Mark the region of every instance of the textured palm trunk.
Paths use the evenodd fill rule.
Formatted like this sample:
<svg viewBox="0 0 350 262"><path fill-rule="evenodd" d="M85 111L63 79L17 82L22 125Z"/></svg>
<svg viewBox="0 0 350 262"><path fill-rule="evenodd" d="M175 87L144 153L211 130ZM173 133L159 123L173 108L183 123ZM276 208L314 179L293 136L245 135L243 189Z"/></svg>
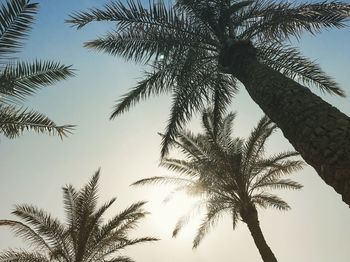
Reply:
<svg viewBox="0 0 350 262"><path fill-rule="evenodd" d="M277 260L275 256L270 248L267 244L260 227L260 224L258 219L257 212L255 208L252 208L249 212L245 212L242 217L243 221L246 223L253 238L256 246L258 249L263 261L266 262L277 262Z"/></svg>
<svg viewBox="0 0 350 262"><path fill-rule="evenodd" d="M248 43L240 43L227 49L222 56L221 64L231 73L241 81L246 88L251 97L271 120L276 123L288 140L301 155L305 161L313 167L324 181L335 189L341 195L344 202L350 205L350 118L346 115L314 94L307 88L262 64L257 61L254 48Z"/></svg>

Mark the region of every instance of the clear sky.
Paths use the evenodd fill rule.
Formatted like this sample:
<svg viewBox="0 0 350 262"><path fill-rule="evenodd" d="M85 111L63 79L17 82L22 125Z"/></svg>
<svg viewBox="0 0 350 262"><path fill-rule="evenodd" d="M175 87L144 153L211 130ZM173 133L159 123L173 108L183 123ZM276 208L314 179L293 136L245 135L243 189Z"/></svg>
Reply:
<svg viewBox="0 0 350 262"><path fill-rule="evenodd" d="M191 244L195 222L176 239L171 239L171 233L178 217L188 210L188 200L182 195L165 205L161 203L169 189L156 187L138 188L128 187L133 182L144 177L166 174L165 170L158 167L160 144L160 139L156 133L164 129L169 111L169 97L154 98L140 104L128 113L112 121L108 120L115 100L135 84L142 74L142 67L105 54L89 51L82 47L82 43L104 33L108 25L92 25L78 32L63 22L71 12L101 5L105 0L40 0L40 11L28 42L21 57L28 60L39 58L70 64L76 69L77 76L66 81L40 91L37 95L29 99L26 105L45 113L59 124L77 124L75 133L62 141L56 137L28 133L16 140L9 140L0 136L0 219L13 218L10 214L14 204L27 203L36 205L63 219L62 195L61 187L69 182L78 188L87 182L94 172L101 166L100 192L101 203L115 196L119 197L117 204L111 208L110 215L139 200L148 200L147 208L151 213L135 232L137 236L150 235L163 239L159 243L136 246L125 252L137 261L161 262L262 261L245 224L241 224L233 232L229 218L225 218L207 236L197 250L192 251ZM268 243L279 260L285 262L348 262L350 257L350 210L341 200L340 196L320 179L312 168L308 167L292 177L304 185L302 192L281 192L281 196L292 206L292 210L284 213L272 210L260 211L261 227ZM350 28L325 32L317 37L305 36L299 44L304 53L319 62L323 68L339 82L350 95ZM233 111L239 111L234 133L245 138L262 113L242 88L231 106ZM4 229L0 227L0 249L20 247L21 242ZM290 146L279 131L269 143L270 152L289 150ZM349 98L322 96L344 112L350 115ZM194 131L200 130L197 122L193 120L192 127Z"/></svg>

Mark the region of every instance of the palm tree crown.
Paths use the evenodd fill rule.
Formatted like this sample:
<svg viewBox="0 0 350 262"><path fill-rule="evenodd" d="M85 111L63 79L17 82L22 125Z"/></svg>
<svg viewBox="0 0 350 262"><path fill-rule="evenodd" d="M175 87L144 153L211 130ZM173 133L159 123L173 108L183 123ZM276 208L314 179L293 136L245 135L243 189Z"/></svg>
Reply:
<svg viewBox="0 0 350 262"><path fill-rule="evenodd" d="M260 62L290 78L310 86L315 86L326 92L343 96L344 92L319 66L302 55L297 48L290 45L287 40L293 37L299 38L303 30L314 34L320 32L322 28L343 27L350 13L350 5L339 2L328 2L304 4L266 0L239 1L227 0L176 0L174 6L168 6L162 1L152 1L149 8L145 8L139 0L130 0L125 4L119 1L113 1L101 9L95 8L85 12L79 12L72 15L68 22L80 29L93 21L114 21L118 27L104 36L86 43L86 47L102 51L131 60L151 64L142 81L119 100L110 118L123 113L141 100L151 96L166 93L172 93L172 104L171 113L163 140L162 157L167 153L169 143L172 141L180 127L191 117L193 112L202 109L208 100L213 106L215 124L220 120L220 116L231 101L237 90L237 80L234 76L225 74L228 55L223 51L229 44L249 42L253 43L257 55Z"/></svg>
<svg viewBox="0 0 350 262"><path fill-rule="evenodd" d="M179 174L175 176L155 177L143 179L133 184L142 185L156 183L169 183L179 185L178 189L200 197L199 203L205 206L207 211L205 218L199 228L192 247L197 247L210 228L223 213L229 213L232 218L234 229L239 219L249 225L251 216L255 214L257 207L267 208L271 207L286 211L290 208L288 204L276 195L268 192L273 189L299 189L303 186L298 183L282 177L302 168L303 162L292 158L299 155L296 151L284 152L268 157L264 154L265 142L276 128L267 117L263 117L247 139L237 138L232 138L232 123L236 114L229 114L220 121L216 131L213 124L214 118L213 112L208 110L203 113L202 120L205 133L196 135L185 131L180 133L174 142L175 147L179 148L184 155L184 159L164 158L160 165ZM180 219L174 231L175 237L187 219Z"/></svg>
<svg viewBox="0 0 350 262"><path fill-rule="evenodd" d="M30 205L17 205L13 213L21 220L0 220L0 226L7 226L11 228L15 234L21 237L35 248L35 251L15 250L11 250L0 252L0 262L21 261L46 262L50 261L81 262L93 261L100 262L133 262L131 258L119 254L120 251L129 246L150 241L155 241L158 239L152 237L132 238L128 236L129 232L136 227L139 222L148 213L143 210L144 202L135 203L130 206L104 223L102 217L115 201L115 197L100 207L97 206L98 195L97 190L99 175L99 171L97 171L88 183L83 188L78 191L70 185L63 187L64 206L66 214L66 223L62 223L42 210Z"/></svg>
<svg viewBox="0 0 350 262"><path fill-rule="evenodd" d="M73 126L69 125L59 126L43 114L30 110L16 107L16 105L24 101L29 96L33 94L38 90L45 86L51 85L74 75L70 66L66 66L56 62L38 60L33 62L25 62L15 61L12 56L21 50L23 46L23 42L27 37L35 16L38 9L38 3L29 3L29 0L12 0L0 5L0 133L9 138L14 138L20 135L24 130L33 130L40 133L58 134L61 138L71 132Z"/></svg>

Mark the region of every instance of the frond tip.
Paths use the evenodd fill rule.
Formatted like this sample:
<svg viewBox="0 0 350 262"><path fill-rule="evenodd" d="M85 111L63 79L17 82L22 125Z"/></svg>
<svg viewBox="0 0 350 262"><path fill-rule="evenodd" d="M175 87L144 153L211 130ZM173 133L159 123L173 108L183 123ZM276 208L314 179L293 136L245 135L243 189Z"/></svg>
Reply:
<svg viewBox="0 0 350 262"><path fill-rule="evenodd" d="M70 125L57 126L54 122L44 115L40 113L33 111L29 111L25 109L18 109L13 106L4 106L0 104L0 132L4 135L9 138L15 138L22 134L25 130L30 130L34 131L38 133L46 133L52 135L57 135L62 138L73 132L74 126Z"/></svg>

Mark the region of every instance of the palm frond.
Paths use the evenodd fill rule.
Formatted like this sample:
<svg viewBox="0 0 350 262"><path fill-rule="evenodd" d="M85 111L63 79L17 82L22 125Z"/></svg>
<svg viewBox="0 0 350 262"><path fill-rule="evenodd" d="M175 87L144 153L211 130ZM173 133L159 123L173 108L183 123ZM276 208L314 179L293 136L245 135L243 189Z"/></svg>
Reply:
<svg viewBox="0 0 350 262"><path fill-rule="evenodd" d="M161 160L160 165L161 167L165 167L169 170L174 171L180 175L184 175L186 177L190 178L194 178L198 177L200 170L200 169L196 163L196 162L191 161L191 162L185 160L181 160L168 158L165 158Z"/></svg>
<svg viewBox="0 0 350 262"><path fill-rule="evenodd" d="M79 194L74 188L74 187L70 185L66 185L68 186L63 187L63 202L68 224L69 224L70 228L75 229L77 225L76 226L77 219L76 214L77 216L77 198Z"/></svg>
<svg viewBox="0 0 350 262"><path fill-rule="evenodd" d="M129 110L129 108L135 105L141 100L146 99L153 95L157 96L161 94L169 91L173 84L173 79L172 75L173 73L173 69L172 65L165 65L162 63L158 63L154 66L154 70L151 72L145 72L145 78L141 81L131 90L121 98L117 102L111 115L110 119L113 119L117 116L124 113Z"/></svg>
<svg viewBox="0 0 350 262"><path fill-rule="evenodd" d="M52 247L47 243L43 237L28 226L21 222L12 220L0 220L0 226L5 226L9 227L13 231L15 235L20 237L24 239L26 242L27 240L29 244L34 245L37 250L41 250L45 251L52 252Z"/></svg>
<svg viewBox="0 0 350 262"><path fill-rule="evenodd" d="M34 20L34 16L37 12L38 8L38 3L31 3L27 0L11 0L1 4L0 9L0 56L5 56L19 51L19 49L23 47L23 40L25 40L29 31Z"/></svg>
<svg viewBox="0 0 350 262"><path fill-rule="evenodd" d="M18 62L14 64L8 64L0 74L0 93L2 101L16 102L17 100L22 101L28 96L34 94L38 90L45 86L51 85L74 75L73 71L70 66L66 66L56 62L46 61L40 61L38 60L31 63L25 62Z"/></svg>
<svg viewBox="0 0 350 262"><path fill-rule="evenodd" d="M133 204L115 216L104 225L103 225L99 231L99 235L97 238L97 242L100 242L115 230L122 228L129 223L130 225L129 229L131 229L134 224L129 222L136 222L147 214L142 208L146 202L138 202Z"/></svg>
<svg viewBox="0 0 350 262"><path fill-rule="evenodd" d="M182 178L178 177L162 176L154 176L156 177L152 177L144 179L139 180L131 184L133 186L140 186L153 184L154 185L188 185L195 184L193 183L195 182L190 179Z"/></svg>
<svg viewBox="0 0 350 262"><path fill-rule="evenodd" d="M257 5L253 5L254 11L250 16L254 21L247 30L243 33L241 37L252 37L256 35L260 39L276 41L282 41L292 36L299 38L304 31L314 34L318 33L325 28L340 28L346 26L345 22L349 19L350 13L350 5L346 3L336 2L325 2L306 4L298 4L287 2L257 1Z"/></svg>
<svg viewBox="0 0 350 262"><path fill-rule="evenodd" d="M58 220L53 218L43 210L37 208L33 206L27 205L16 205L15 209L12 213L21 219L25 222L30 226L34 228L35 232L36 232L46 239L47 243L56 247L59 247L66 252L65 255L68 256L67 247L65 243L64 237L65 233L64 227Z"/></svg>
<svg viewBox="0 0 350 262"><path fill-rule="evenodd" d="M118 257L106 260L103 261L106 262L134 262L136 261L128 257L124 256L118 256Z"/></svg>
<svg viewBox="0 0 350 262"><path fill-rule="evenodd" d="M194 135L191 131L187 131L183 130L182 131L178 133L177 137L178 138L173 141L174 146L180 149L183 154L190 160L199 160L210 159L210 155L205 146L203 146L204 144L202 140L203 137Z"/></svg>
<svg viewBox="0 0 350 262"><path fill-rule="evenodd" d="M273 189L288 189L297 190L302 188L303 186L299 183L289 179L280 179L276 180L272 179L268 180L268 179L263 180L265 181L261 181L253 186L252 189L256 190L257 189L262 189L266 188Z"/></svg>
<svg viewBox="0 0 350 262"><path fill-rule="evenodd" d="M272 207L282 211L289 210L290 208L290 206L284 201L280 198L274 195L265 193L261 193L254 196L253 195L252 201L256 204L263 208Z"/></svg>
<svg viewBox="0 0 350 262"><path fill-rule="evenodd" d="M267 140L275 129L278 128L271 121L267 116L263 116L259 121L257 125L253 130L248 138L245 142L243 148L243 156L242 163L244 167L243 173L246 173L246 175L250 176L254 165L259 157L263 155L264 151L264 147Z"/></svg>
<svg viewBox="0 0 350 262"><path fill-rule="evenodd" d="M176 136L182 125L188 121L191 117L194 111L199 110L204 107L203 102L203 95L205 91L200 89L191 88L189 83L185 86L182 86L177 88L174 92L170 118L169 118L165 133L162 140L162 145L161 156L163 157L167 155L169 147Z"/></svg>
<svg viewBox="0 0 350 262"><path fill-rule="evenodd" d="M0 132L4 135L9 138L14 138L19 136L25 131L31 130L40 133L46 133L52 135L57 135L62 138L66 136L71 133L74 127L73 125L68 125L58 126L51 120L47 117L40 113L33 111L29 111L25 109L18 109L13 106L5 106L0 104Z"/></svg>
<svg viewBox="0 0 350 262"><path fill-rule="evenodd" d="M292 79L308 86L314 86L318 88L323 92L326 92L330 94L335 94L344 97L345 95L344 90L342 90L336 82L321 69L319 65L302 55L296 48L289 46L282 46L274 44L266 47L262 46L258 48L258 55L262 62L275 70L280 72L286 76Z"/></svg>
<svg viewBox="0 0 350 262"><path fill-rule="evenodd" d="M0 253L0 261L3 262L48 262L51 260L37 252L29 252L22 250L14 250L10 249L10 250Z"/></svg>

